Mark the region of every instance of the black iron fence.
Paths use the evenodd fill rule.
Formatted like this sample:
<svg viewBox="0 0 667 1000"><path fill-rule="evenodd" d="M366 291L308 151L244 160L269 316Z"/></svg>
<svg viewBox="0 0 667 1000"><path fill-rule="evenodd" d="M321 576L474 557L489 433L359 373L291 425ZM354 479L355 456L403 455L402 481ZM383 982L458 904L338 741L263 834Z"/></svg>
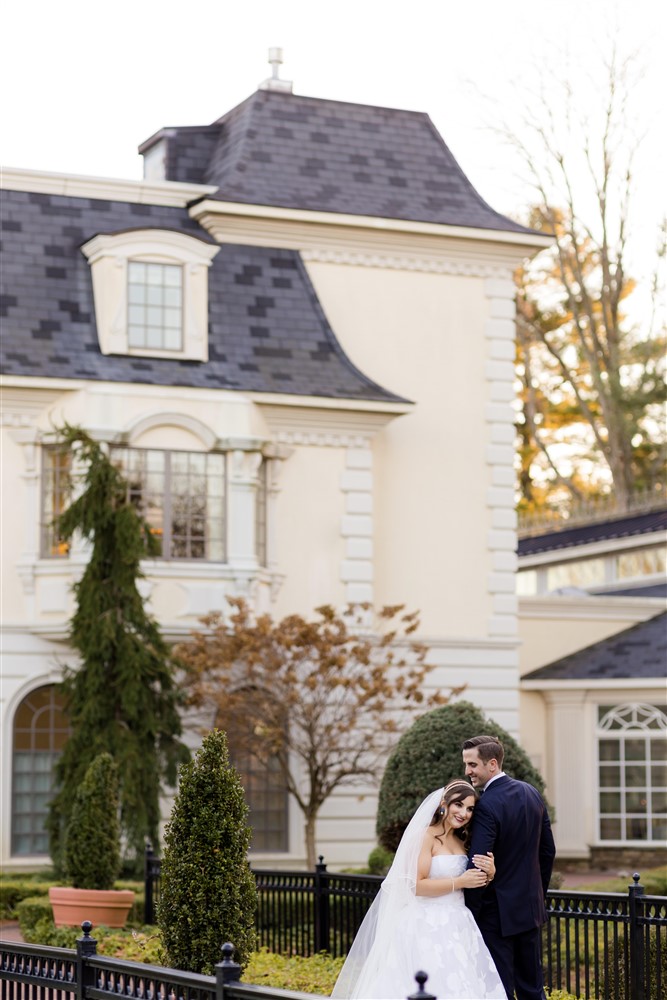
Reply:
<svg viewBox="0 0 667 1000"><path fill-rule="evenodd" d="M0 983L2 1000L117 1000L120 996L128 1000L313 1000L317 995L241 982L239 965L233 961L234 946L229 942L222 946L223 959L216 967L213 977L97 955L95 939L91 937L92 925L87 921L82 924L83 936L78 939L76 950L0 941ZM423 988L428 976L420 971L415 975L417 990L406 1000L437 1000Z"/></svg>
<svg viewBox="0 0 667 1000"><path fill-rule="evenodd" d="M660 1000L667 995L667 897L646 895L636 874L627 893L607 893L548 891L547 898L548 920L543 933L543 960L546 986L550 989L563 989L584 1000ZM254 870L258 894L257 932L259 944L277 953L307 956L326 950L336 957L346 954L362 921L383 880L381 876L329 873L321 857L315 872ZM150 853L147 862L147 898L159 899L159 861ZM146 914L148 924L154 922L153 910Z"/></svg>

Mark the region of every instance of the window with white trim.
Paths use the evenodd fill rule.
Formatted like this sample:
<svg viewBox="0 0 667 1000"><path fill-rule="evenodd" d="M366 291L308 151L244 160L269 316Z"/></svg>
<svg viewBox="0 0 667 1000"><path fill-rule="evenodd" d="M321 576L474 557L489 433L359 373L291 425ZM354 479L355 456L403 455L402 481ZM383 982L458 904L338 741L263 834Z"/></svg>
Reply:
<svg viewBox="0 0 667 1000"><path fill-rule="evenodd" d="M128 261L128 348L144 348L171 351L181 351L183 338L183 305L182 300L183 270L181 265Z"/></svg>
<svg viewBox="0 0 667 1000"><path fill-rule="evenodd" d="M206 361L208 357L208 269L220 247L193 236L170 230L149 229L97 235L83 245L82 250L91 267L96 321L100 350L104 355L119 354Z"/></svg>
<svg viewBox="0 0 667 1000"><path fill-rule="evenodd" d="M226 483L226 457L225 453L173 451L125 448L112 446L110 456L128 483L128 497L149 524L152 533L160 545L160 558L172 560L188 560L225 561Z"/></svg>
<svg viewBox="0 0 667 1000"><path fill-rule="evenodd" d="M667 839L667 707L638 703L626 703L615 706L599 706L597 731L598 771L599 841L604 842L648 842L664 844Z"/></svg>

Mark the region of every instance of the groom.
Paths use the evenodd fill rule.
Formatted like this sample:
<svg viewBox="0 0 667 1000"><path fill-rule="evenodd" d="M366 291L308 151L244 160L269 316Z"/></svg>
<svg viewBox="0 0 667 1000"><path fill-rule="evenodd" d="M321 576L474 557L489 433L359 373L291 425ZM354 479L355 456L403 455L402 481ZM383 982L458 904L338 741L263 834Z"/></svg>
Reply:
<svg viewBox="0 0 667 1000"><path fill-rule="evenodd" d="M482 889L465 890L466 902L476 920L510 1000L516 995L517 1000L543 1000L544 992L540 953L540 927L546 920L545 898L555 857L555 847L547 811L539 792L529 784L511 778L502 771L504 748L494 736L480 735L465 741L462 748L466 776L481 795L475 809L469 857L493 851L496 869L494 880Z"/></svg>

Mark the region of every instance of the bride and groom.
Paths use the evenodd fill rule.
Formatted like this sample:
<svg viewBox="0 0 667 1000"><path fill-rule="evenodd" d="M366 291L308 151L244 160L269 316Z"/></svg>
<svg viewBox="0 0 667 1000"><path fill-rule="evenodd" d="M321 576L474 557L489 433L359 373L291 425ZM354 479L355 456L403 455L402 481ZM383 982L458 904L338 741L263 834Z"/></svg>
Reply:
<svg viewBox="0 0 667 1000"><path fill-rule="evenodd" d="M428 973L427 990L442 1000L542 1000L544 993L540 954L540 927L546 921L545 898L556 853L547 810L539 793L529 784L511 778L502 771L504 748L494 736L477 736L463 743L463 761L468 781L460 778L431 793L417 809L403 835L390 869L357 934L331 995L338 1000L405 1000L415 989L415 973L421 969Z"/></svg>

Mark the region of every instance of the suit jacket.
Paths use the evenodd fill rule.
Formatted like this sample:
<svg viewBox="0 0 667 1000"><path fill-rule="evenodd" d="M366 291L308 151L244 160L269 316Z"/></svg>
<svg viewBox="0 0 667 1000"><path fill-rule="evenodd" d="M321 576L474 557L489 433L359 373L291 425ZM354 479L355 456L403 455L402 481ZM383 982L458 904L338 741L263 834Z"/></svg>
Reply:
<svg viewBox="0 0 667 1000"><path fill-rule="evenodd" d="M466 903L482 928L486 914L496 926L499 920L502 937L540 927L546 920L545 897L551 875L555 853L555 846L546 806L539 792L531 785L505 775L494 780L478 801L474 813L469 857L491 851L495 854L496 878L485 888L465 891Z"/></svg>

